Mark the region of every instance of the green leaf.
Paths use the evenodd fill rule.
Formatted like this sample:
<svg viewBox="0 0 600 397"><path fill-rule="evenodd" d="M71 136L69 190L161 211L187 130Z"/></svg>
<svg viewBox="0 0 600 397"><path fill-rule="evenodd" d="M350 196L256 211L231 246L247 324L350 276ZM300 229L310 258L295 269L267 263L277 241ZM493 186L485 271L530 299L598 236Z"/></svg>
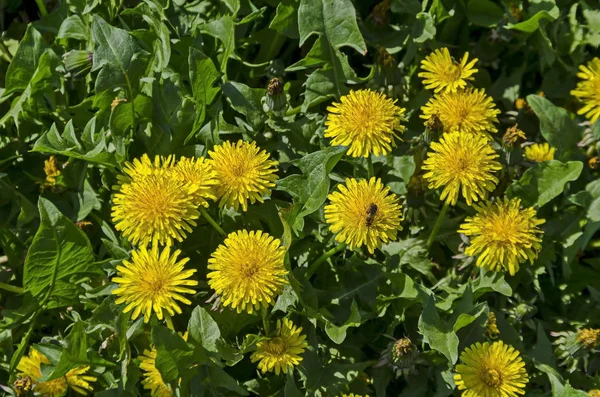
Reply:
<svg viewBox="0 0 600 397"><path fill-rule="evenodd" d="M127 31L114 27L105 22L99 15L95 14L93 16L91 30L95 49L94 54L92 71L99 71L95 84L95 89L97 93L117 87L124 87L128 89L130 98L135 94L135 88L138 86L140 77L144 71L145 56L147 53L143 51L136 41Z"/></svg>
<svg viewBox="0 0 600 397"><path fill-rule="evenodd" d="M469 0L467 7L467 18L475 25L486 27L492 27L496 26L498 22L502 20L504 16L504 10L496 3L490 0Z"/></svg>
<svg viewBox="0 0 600 397"><path fill-rule="evenodd" d="M221 74L217 69L211 59L202 52L194 48L190 48L188 60L189 66L189 77L192 88L192 91L197 105L210 105L218 93L220 89L212 86L220 79Z"/></svg>
<svg viewBox="0 0 600 397"><path fill-rule="evenodd" d="M89 33L88 29L79 15L71 15L64 20L61 25L58 32L57 37L59 39L70 39L86 41L89 39Z"/></svg>
<svg viewBox="0 0 600 397"><path fill-rule="evenodd" d="M237 111L245 115L250 124L255 127L259 126L262 122L265 116L265 114L262 108L261 99L266 95L266 90L261 88L251 88L244 84L235 82L227 82L222 87L222 91L228 99L232 107Z"/></svg>
<svg viewBox="0 0 600 397"><path fill-rule="evenodd" d="M528 33L532 33L540 28L540 25L543 20L555 20L559 17L560 13L559 8L555 5L553 0L549 1L541 0L535 0L530 3L530 6L532 9L536 2L544 6L548 6L546 10L541 10L535 13L533 16L526 20L515 24L509 23L506 25L506 29L518 30L524 32Z"/></svg>
<svg viewBox="0 0 600 397"><path fill-rule="evenodd" d="M277 310L287 313L289 306L295 306L298 301L298 297L293 288L289 285L285 285L283 292L279 296L271 312L279 311Z"/></svg>
<svg viewBox="0 0 600 397"><path fill-rule="evenodd" d="M450 326L443 322L439 315L435 306L435 298L431 294L418 321L419 332L423 337L423 341L429 344L432 349L441 353L449 360L451 364L455 364L458 358L458 348L459 340L457 336Z"/></svg>
<svg viewBox="0 0 600 397"><path fill-rule="evenodd" d="M301 231L304 225L303 218L319 209L325 201L329 192L330 183L329 174L345 152L347 148L339 147L329 147L329 148L311 153L294 162L302 172L302 175L295 174L282 179L277 182L277 189L289 193L294 199L294 205L297 211L287 214L292 216L287 218L293 230L297 233Z"/></svg>
<svg viewBox="0 0 600 397"><path fill-rule="evenodd" d="M221 335L218 324L204 308L200 306L196 306L191 315L188 325L188 329L189 335L199 343L207 350L215 352L218 352L216 341L221 337Z"/></svg>
<svg viewBox="0 0 600 397"><path fill-rule="evenodd" d="M487 292L494 291L506 296L512 296L513 292L511 287L506 281L503 274L495 272L487 272L481 268L479 277L473 282L473 291L477 297L478 296Z"/></svg>
<svg viewBox="0 0 600 397"><path fill-rule="evenodd" d="M183 338L173 331L162 326L157 325L152 328L152 340L155 346L157 353L155 364L162 377L163 381L168 383L176 380L180 377L180 373L188 368L192 363L196 357L193 356L193 351L183 339Z"/></svg>
<svg viewBox="0 0 600 397"><path fill-rule="evenodd" d="M223 43L223 51L220 57L220 70L225 76L227 79L227 67L228 61L235 49L235 36L234 23L230 15L225 15L219 19L200 26L201 32L209 35L219 40Z"/></svg>
<svg viewBox="0 0 600 397"><path fill-rule="evenodd" d="M293 39L299 39L298 14L297 10L299 5L299 0L283 0L277 5L276 14L269 26L269 28L274 30Z"/></svg>
<svg viewBox="0 0 600 397"><path fill-rule="evenodd" d="M287 375L287 379L284 390L284 397L302 397L304 396L298 388L294 379L293 373L288 371Z"/></svg>
<svg viewBox="0 0 600 397"><path fill-rule="evenodd" d="M416 15L417 22L413 26L412 33L411 33L414 43L423 43L434 38L436 33L436 28L432 17L429 13L421 12Z"/></svg>
<svg viewBox="0 0 600 397"><path fill-rule="evenodd" d="M581 141L582 133L582 128L573 120L565 109L556 106L546 98L536 95L529 95L526 100L540 120L540 129L544 137L553 147L557 148L562 159L566 156L561 152L567 153L576 148L577 142Z"/></svg>
<svg viewBox="0 0 600 397"><path fill-rule="evenodd" d="M86 235L68 219L48 200L40 197L38 204L40 215L40 225L27 254L24 265L23 283L26 290L34 296L45 300L54 299L56 306L62 306L74 303L72 299L76 298L76 286L69 281L74 276L100 271L93 263L94 257L91 245Z"/></svg>
<svg viewBox="0 0 600 397"><path fill-rule="evenodd" d="M567 382L563 390L559 393L553 394L553 397L585 397L589 396L587 392L581 390L577 390L575 389Z"/></svg>
<svg viewBox="0 0 600 397"><path fill-rule="evenodd" d="M27 29L24 36L20 42L16 52L6 71L5 82L5 90L3 96L6 97L14 92L25 90L29 84L38 68L40 58L44 52L48 47L41 35L32 25L28 25Z"/></svg>
<svg viewBox="0 0 600 397"><path fill-rule="evenodd" d="M341 326L337 326L334 324L328 321L325 326L325 330L330 339L337 344L342 344L346 337L347 329L351 327L359 327L361 324L361 317L356 301L353 300L351 306L350 310L350 314L347 320Z"/></svg>
<svg viewBox="0 0 600 397"><path fill-rule="evenodd" d="M587 211L586 217L590 220L596 222L600 221L600 197L594 200L590 205Z"/></svg>
<svg viewBox="0 0 600 397"><path fill-rule="evenodd" d="M538 163L524 173L520 180L513 182L506 191L509 197L518 197L522 199L522 206L534 206L541 207L546 204L559 195L565 190L565 186L568 182L577 180L583 168L583 163L577 161L573 161L565 163L555 160Z"/></svg>
<svg viewBox="0 0 600 397"><path fill-rule="evenodd" d="M367 50L366 46L357 24L356 19L356 13L353 5L350 0L301 0L298 12L298 20L300 40L301 47L311 35L316 34L327 39L328 43L336 49L346 46L351 47L362 54L366 54Z"/></svg>

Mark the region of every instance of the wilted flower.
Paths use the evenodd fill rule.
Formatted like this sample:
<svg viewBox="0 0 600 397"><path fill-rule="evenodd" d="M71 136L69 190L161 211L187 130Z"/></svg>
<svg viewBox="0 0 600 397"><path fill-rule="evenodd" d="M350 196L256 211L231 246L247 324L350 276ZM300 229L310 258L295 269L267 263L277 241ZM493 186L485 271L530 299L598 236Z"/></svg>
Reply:
<svg viewBox="0 0 600 397"><path fill-rule="evenodd" d="M375 24L380 25L386 25L389 21L389 12L391 8L391 0L383 0L374 7L371 14L371 18Z"/></svg>
<svg viewBox="0 0 600 397"><path fill-rule="evenodd" d="M274 77L269 81L267 89L267 93L265 97L265 103L267 110L273 112L274 114L282 116L287 108L288 104L286 95L284 91L284 83L280 78Z"/></svg>
<svg viewBox="0 0 600 397"><path fill-rule="evenodd" d="M495 313L490 311L488 315L488 319L486 323L485 330L485 334L492 339L495 339L499 337L500 332L497 326L496 321L496 317Z"/></svg>
<svg viewBox="0 0 600 397"><path fill-rule="evenodd" d="M59 169L57 161L55 156L51 155L44 163L44 171L46 175L46 182L49 184L56 184L56 178L61 175L61 170Z"/></svg>
<svg viewBox="0 0 600 397"><path fill-rule="evenodd" d="M594 170L600 168L600 158L599 156L595 156L588 159L588 164L589 168Z"/></svg>
<svg viewBox="0 0 600 397"><path fill-rule="evenodd" d="M515 124L515 125L508 128L505 133L503 137L503 141L506 146L510 147L514 145L520 140L526 140L526 136L523 131L519 129L517 124Z"/></svg>

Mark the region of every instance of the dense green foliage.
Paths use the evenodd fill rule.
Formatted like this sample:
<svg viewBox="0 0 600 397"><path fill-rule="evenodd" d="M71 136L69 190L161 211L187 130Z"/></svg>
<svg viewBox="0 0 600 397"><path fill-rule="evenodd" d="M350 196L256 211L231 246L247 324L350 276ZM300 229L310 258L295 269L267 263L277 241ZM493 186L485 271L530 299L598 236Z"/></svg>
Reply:
<svg viewBox="0 0 600 397"><path fill-rule="evenodd" d="M472 343L486 340L485 327L490 313L495 313L501 339L521 351L530 378L525 396L585 397L589 389L600 389L600 358L595 350L562 353L565 342L550 333L600 327L600 181L587 160L597 155L600 123L591 124L575 112L581 106L569 92L576 87L578 67L600 53L600 8L597 0L383 0L143 0L65 0L51 3L30 23L17 1L7 3L0 51L0 332L0 384L12 396L18 361L36 344L51 361L41 369L47 381L85 364L96 378L93 394L104 397L144 395L137 357L152 345L157 348L157 369L181 396L340 396L345 393L376 396L459 396L452 377L461 352ZM212 204L208 211L225 231L261 229L282 240L290 281L267 317L230 310L211 310L206 261L224 238L202 218L184 242L175 244L189 259L199 284L182 313L173 317L174 330L190 334L186 343L162 321L131 320L111 294L116 267L133 248L115 229L111 219L112 196L124 163L144 155L205 156L217 143L242 139L255 142L279 162L278 180L270 198L241 213ZM423 58L439 47L448 47L457 60L465 51L478 60L474 87L484 88L501 111L494 146L503 165L493 197L519 197L545 220L542 250L533 264L525 263L515 276L481 270L464 253L465 241L456 230L474 211L462 201L450 208L431 248L425 245L442 207L437 190L429 190L419 177L428 146L420 109L431 95L417 75ZM398 239L369 254L365 248L336 252L307 278L307 268L336 244L323 217L328 194L347 177L366 178L370 173L368 161L349 157L323 137L328 105L355 88L371 88L385 93L407 109L407 129L391 154L373 158L373 172L401 198L405 218ZM260 374L249 357L269 325L286 316L302 327L309 345L300 364L288 375ZM501 144L502 133L517 122L531 142L547 142L557 149L555 160L534 164L523 161L520 151L509 156ZM386 350L401 337L409 337L420 352L403 372L394 367ZM268 103L267 85L274 76L284 80L285 99ZM60 174L47 179L43 164L53 154Z"/></svg>

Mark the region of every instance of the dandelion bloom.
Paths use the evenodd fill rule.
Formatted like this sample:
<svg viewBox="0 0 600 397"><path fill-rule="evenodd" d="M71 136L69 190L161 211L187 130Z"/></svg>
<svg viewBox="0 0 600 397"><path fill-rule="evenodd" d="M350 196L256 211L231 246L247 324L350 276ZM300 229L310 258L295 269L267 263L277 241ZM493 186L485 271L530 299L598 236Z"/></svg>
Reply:
<svg viewBox="0 0 600 397"><path fill-rule="evenodd" d="M222 244L218 246L208 262L208 269L212 270L207 276L209 286L219 295L224 306L230 306L238 312L246 311L250 314L255 310L272 305L277 295L281 293L284 284L288 283L285 277L287 272L284 266L285 249L281 245L280 241L261 231L252 231L242 230L229 234Z"/></svg>
<svg viewBox="0 0 600 397"><path fill-rule="evenodd" d="M460 357L462 363L456 366L457 375L453 376L458 390L463 390L462 397L515 397L520 394L524 394L524 388L529 380L525 368L525 364L520 356L519 351L501 341L490 343L477 343L466 348Z"/></svg>
<svg viewBox="0 0 600 397"><path fill-rule="evenodd" d="M426 103L421 109L423 113L420 117L426 120L430 119L434 114L438 116L444 127L444 132L482 133L489 137L489 132L497 132L495 125L498 121L497 116L500 112L496 107L491 97L487 96L483 89L478 90L470 88L453 92L448 91L437 94Z"/></svg>
<svg viewBox="0 0 600 397"><path fill-rule="evenodd" d="M331 193L328 197L330 204L325 207L325 220L329 225L331 232L336 233L336 241L349 244L350 249L366 245L370 254L383 243L396 239L397 231L403 228L399 225L403 219L401 208L398 197L394 194L389 192L389 188L384 186L380 179L372 177L369 181L364 180L358 181L352 178L347 178L344 185L338 185L339 191Z"/></svg>
<svg viewBox="0 0 600 397"><path fill-rule="evenodd" d="M532 145L526 146L524 149L524 155L528 160L536 162L541 162L554 159L556 149L552 147L547 143L543 143L539 144L537 143Z"/></svg>
<svg viewBox="0 0 600 397"><path fill-rule="evenodd" d="M249 200L251 204L257 201L262 203L264 195L270 194L270 189L275 186L277 168L274 168L279 162L270 160L267 152L257 147L255 142L250 143L239 140L236 144L232 144L228 141L214 147L214 151L208 151L211 158L210 162L216 172L218 183L214 189L221 206L227 205L237 210L241 206L243 211L247 210Z"/></svg>
<svg viewBox="0 0 600 397"><path fill-rule="evenodd" d="M570 94L576 97L585 105L576 112L580 115L585 115L593 124L600 116L600 59L596 57L590 61L587 65L579 65L580 72L576 75L582 80L577 83L576 88Z"/></svg>
<svg viewBox="0 0 600 397"><path fill-rule="evenodd" d="M196 200L194 205L208 207L209 205L207 199L216 200L214 193L214 186L218 183L215 172L209 162L202 157L198 158L191 158L181 157L173 168L173 175L177 178L196 187L194 195Z"/></svg>
<svg viewBox="0 0 600 397"><path fill-rule="evenodd" d="M421 169L429 171L422 176L428 181L430 189L444 188L439 199L451 205L456 204L460 192L469 206L472 202L486 197L488 193L494 190L499 180L493 174L502 168L501 164L495 160L498 156L489 143L486 137L480 134L464 134L457 132L443 134L439 142L431 142L431 150Z"/></svg>
<svg viewBox="0 0 600 397"><path fill-rule="evenodd" d="M154 348L150 350L144 350L142 355L138 356L138 360L140 361L140 368L143 372L144 379L142 381L143 388L151 391L150 392L152 397L171 397L174 395L173 391L169 385L164 383L162 376L155 365L157 353L157 350Z"/></svg>
<svg viewBox="0 0 600 397"><path fill-rule="evenodd" d="M125 313L132 311L132 319L136 319L141 313L144 317L144 322L148 322L153 312L155 312L159 320L163 320L163 309L171 315L182 312L176 300L188 305L192 303L181 294L194 294L196 292L188 287L199 285L197 281L187 279L197 271L193 269L184 270L184 265L188 262L188 258L176 260L182 251L176 250L172 255L170 247L165 247L160 253L157 246L153 246L151 250L142 247L132 252L132 261L123 260L122 265L117 266L117 276L111 280L120 286L111 292L119 296L116 301L117 304L126 303Z"/></svg>
<svg viewBox="0 0 600 397"><path fill-rule="evenodd" d="M424 70L417 75L424 79L423 83L426 89L433 89L435 93L443 91L455 92L459 89L465 88L468 80L474 80L473 75L479 70L473 68L478 59L475 58L468 62L469 53L467 51L463 56L460 63L454 61L450 55L448 48L442 48L436 50L425 58L421 63L421 69Z"/></svg>
<svg viewBox="0 0 600 397"><path fill-rule="evenodd" d="M588 392L588 395L591 397L600 397L600 389L593 389Z"/></svg>
<svg viewBox="0 0 600 397"><path fill-rule="evenodd" d="M576 338L578 342L584 346L589 349L596 348L600 343L600 329L586 328L578 331Z"/></svg>
<svg viewBox="0 0 600 397"><path fill-rule="evenodd" d="M378 155L387 155L395 145L394 138L400 139L397 133L403 132L405 128L400 123L405 120L404 115L405 109L396 105L396 101L386 97L384 94L370 90L358 90L341 97L340 103L335 103L327 108L329 112L326 123L325 137L332 138L331 145L349 146L348 155L352 157L367 157L371 154Z"/></svg>
<svg viewBox="0 0 600 397"><path fill-rule="evenodd" d="M172 245L174 240L182 241L196 224L195 220L200 215L197 209L199 196L210 197L197 184L186 181L174 175L172 163L170 158L158 160L154 164L145 156L140 160L126 165L124 169L126 175L120 178L121 185L117 187L119 191L113 197L112 218L116 229L123 232L123 236L127 238L132 244L146 245L150 243L154 245L161 244Z"/></svg>
<svg viewBox="0 0 600 397"><path fill-rule="evenodd" d="M39 351L32 347L28 356L22 357L17 367L20 378L29 378L33 385L33 390L37 395L41 395L47 397L54 397L63 396L67 391L69 386L78 393L85 395L94 388L88 382L95 382L98 378L91 376L85 376L85 373L91 368L88 366L81 366L71 370L64 376L49 381L41 382L38 380L42 378L41 364L50 364L49 359Z"/></svg>
<svg viewBox="0 0 600 397"><path fill-rule="evenodd" d="M301 354L303 353L307 344L305 340L306 336L301 334L303 328L295 326L289 319L283 319L283 322L278 319L276 336L269 339L257 343L257 350L251 355L251 362L259 361L258 368L264 373L275 371L276 374L285 373L292 371L294 366L299 364L302 360Z"/></svg>
<svg viewBox="0 0 600 397"><path fill-rule="evenodd" d="M477 266L493 271L509 270L510 275L514 275L519 269L519 264L528 259L532 264L541 249L541 236L543 232L538 226L543 224L546 220L536 218L536 211L532 207L520 209L521 202L519 198L505 199L494 202L488 202L474 206L477 212L476 216L468 217L460 227L459 232L471 237L470 244L465 251L465 255L477 256Z"/></svg>

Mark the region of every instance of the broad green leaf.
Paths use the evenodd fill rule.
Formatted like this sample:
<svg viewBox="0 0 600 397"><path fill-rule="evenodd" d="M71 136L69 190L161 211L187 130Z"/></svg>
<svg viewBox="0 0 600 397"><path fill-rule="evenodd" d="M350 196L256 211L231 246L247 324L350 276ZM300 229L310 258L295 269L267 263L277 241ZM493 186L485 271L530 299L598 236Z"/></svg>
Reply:
<svg viewBox="0 0 600 397"><path fill-rule="evenodd" d="M411 33L414 43L423 43L434 38L436 33L436 28L432 17L429 13L421 12L416 15L417 22L413 26L412 33Z"/></svg>
<svg viewBox="0 0 600 397"><path fill-rule="evenodd" d="M563 389L560 393L553 394L553 397L587 397L589 396L587 392L580 390L575 389L570 385L568 381Z"/></svg>
<svg viewBox="0 0 600 397"><path fill-rule="evenodd" d="M298 16L298 12L299 0L283 0L277 5L276 14L268 27L277 31L293 39L299 39Z"/></svg>
<svg viewBox="0 0 600 397"><path fill-rule="evenodd" d="M86 41L89 39L89 30L84 23L82 19L79 15L71 15L64 20L59 29L57 36L58 39L70 39Z"/></svg>
<svg viewBox="0 0 600 397"><path fill-rule="evenodd" d="M157 351L155 366L160 373L164 382L169 382L176 381L180 376L181 371L185 370L198 358L193 356L193 351L183 339L183 338L173 331L162 326L158 325L152 328L152 340Z"/></svg>
<svg viewBox="0 0 600 397"><path fill-rule="evenodd" d="M337 326L330 322L327 322L325 326L325 330L330 339L337 344L342 344L346 337L347 329L351 327L359 327L361 324L361 316L357 304L353 299L350 310L350 314L347 320L341 326Z"/></svg>
<svg viewBox="0 0 600 397"><path fill-rule="evenodd" d="M3 96L8 96L14 92L25 90L28 86L39 66L39 59L48 47L44 41L41 34L31 25L29 25L23 37L15 54L6 71L5 82L5 90Z"/></svg>
<svg viewBox="0 0 600 397"><path fill-rule="evenodd" d="M95 50L94 54L92 71L99 71L95 84L95 88L97 93L117 87L126 87L131 98L134 95L144 68L145 58L147 54L127 31L111 26L95 13L92 20L91 32Z"/></svg>
<svg viewBox="0 0 600 397"><path fill-rule="evenodd" d="M219 88L214 86L221 76L221 74L216 68L212 60L202 52L194 48L190 48L188 61L189 65L189 77L192 88L193 95L196 100L197 105L201 104L208 105L211 103L219 91Z"/></svg>
<svg viewBox="0 0 600 397"><path fill-rule="evenodd" d="M302 175L295 174L282 179L277 182L277 189L289 193L294 199L294 206L296 206L296 212L293 212L291 217L286 217L292 228L297 234L301 231L304 225L303 218L319 209L325 201L329 192L330 183L329 174L345 152L347 148L339 147L330 147L326 149L308 154L294 163L302 170Z"/></svg>
<svg viewBox="0 0 600 397"><path fill-rule="evenodd" d="M249 123L254 127L260 126L265 115L262 107L261 100L266 93L266 90L261 88L251 88L244 84L235 82L227 82L222 87L222 91L228 99L232 107L237 111L245 115Z"/></svg>
<svg viewBox="0 0 600 397"><path fill-rule="evenodd" d="M217 367L213 365L207 366L210 375L207 381L209 387L216 387L234 392L239 395L243 395L245 396L249 394L244 388L239 385L238 381L222 369ZM221 391L218 395L224 395Z"/></svg>
<svg viewBox="0 0 600 397"><path fill-rule="evenodd" d="M542 6L547 6L546 9L542 9L526 20L515 24L510 23L506 25L506 29L517 30L528 33L532 33L540 28L540 23L544 20L556 20L560 14L559 8L554 4L554 0L549 1L539 0L533 0L528 7L533 8L534 5L539 4Z"/></svg>
<svg viewBox="0 0 600 397"><path fill-rule="evenodd" d="M523 206L532 206L541 207L549 202L563 192L567 183L575 180L580 176L584 164L578 161L573 161L565 163L555 160L538 163L524 173L520 180L514 182L509 187L507 191L508 197L517 197L521 198Z"/></svg>
<svg viewBox="0 0 600 397"><path fill-rule="evenodd" d="M40 225L25 259L23 280L24 288L36 298L54 300L56 307L74 303L71 299L76 298L77 287L70 282L71 277L100 271L93 263L94 257L91 245L85 234L59 211L49 200L40 197L38 204L40 215Z"/></svg>
<svg viewBox="0 0 600 397"><path fill-rule="evenodd" d="M336 49L345 46L350 46L362 54L366 54L367 50L366 46L357 24L356 19L356 13L353 5L350 0L301 0L298 12L298 20L300 40L301 47L311 35L316 34L327 39L328 43Z"/></svg>
<svg viewBox="0 0 600 397"><path fill-rule="evenodd" d="M235 49L235 36L234 23L230 15L225 15L219 19L200 26L201 32L209 35L221 41L223 45L223 51L220 57L220 70L227 79L227 67L228 61Z"/></svg>
<svg viewBox="0 0 600 397"><path fill-rule="evenodd" d="M596 222L600 221L600 197L594 200L590 205L587 211L587 215L586 215L589 220Z"/></svg>
<svg viewBox="0 0 600 397"><path fill-rule="evenodd" d="M446 324L440 317L435 306L435 298L431 294L418 321L419 332L423 337L423 341L429 344L432 349L441 353L449 360L450 364L455 364L458 358L458 348L459 340L452 327Z"/></svg>
<svg viewBox="0 0 600 397"><path fill-rule="evenodd" d="M303 397L304 395L305 394L301 393L297 386L292 372L288 372L287 374L287 378L284 390L284 397Z"/></svg>
<svg viewBox="0 0 600 397"><path fill-rule="evenodd" d="M536 95L529 95L526 100L538 117L540 122L540 129L544 138L548 141L550 145L558 149L560 158L565 158L563 152L567 152L575 148L577 144L581 139L582 133L582 128L570 117L569 113L563 108L556 106L546 98Z"/></svg>
<svg viewBox="0 0 600 397"><path fill-rule="evenodd" d="M204 308L198 305L192 312L188 325L188 329L189 335L199 343L207 350L215 352L218 351L216 343L221 336L218 324Z"/></svg>
<svg viewBox="0 0 600 397"><path fill-rule="evenodd" d="M531 354L531 355L537 362L549 365L554 368L557 367L556 363L556 359L553 352L553 347L547 335L541 322L537 322L537 342Z"/></svg>
<svg viewBox="0 0 600 397"><path fill-rule="evenodd" d="M513 292L511 287L506 281L502 273L492 272L487 272L483 269L480 269L480 274L478 278L473 282L473 291L477 297L478 296L487 292L494 291L506 296L512 296Z"/></svg>
<svg viewBox="0 0 600 397"><path fill-rule="evenodd" d="M298 297L292 287L286 284L283 291L279 297L278 297L276 302L271 312L279 311L277 310L287 313L289 307L295 305L298 301Z"/></svg>
<svg viewBox="0 0 600 397"><path fill-rule="evenodd" d="M496 26L498 22L502 20L505 14L503 8L496 3L490 0L469 0L467 7L467 15L469 20L476 25L486 27L492 27Z"/></svg>

